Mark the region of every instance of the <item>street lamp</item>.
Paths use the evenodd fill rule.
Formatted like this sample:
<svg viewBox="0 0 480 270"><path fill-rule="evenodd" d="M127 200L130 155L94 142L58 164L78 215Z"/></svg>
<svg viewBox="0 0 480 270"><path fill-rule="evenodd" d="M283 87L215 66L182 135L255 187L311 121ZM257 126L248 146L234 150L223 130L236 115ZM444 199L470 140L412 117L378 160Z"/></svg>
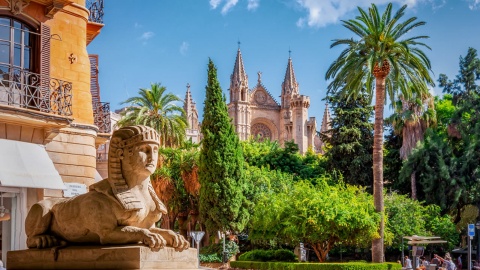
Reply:
<svg viewBox="0 0 480 270"><path fill-rule="evenodd" d="M190 233L196 244L197 248L197 254L199 266L200 266L200 260L199 255L200 245L199 245L205 233L204 231L191 231Z"/></svg>
<svg viewBox="0 0 480 270"><path fill-rule="evenodd" d="M480 234L480 220L476 222L475 226L477 230L476 232L477 236L477 241L476 258L476 263L477 265L480 261L480 237L479 232Z"/></svg>

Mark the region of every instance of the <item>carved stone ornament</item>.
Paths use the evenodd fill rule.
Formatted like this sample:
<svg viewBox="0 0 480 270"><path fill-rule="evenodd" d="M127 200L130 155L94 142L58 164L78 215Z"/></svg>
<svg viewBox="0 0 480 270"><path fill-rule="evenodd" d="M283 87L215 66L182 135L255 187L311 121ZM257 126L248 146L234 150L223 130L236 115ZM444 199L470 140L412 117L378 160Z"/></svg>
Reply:
<svg viewBox="0 0 480 270"><path fill-rule="evenodd" d="M261 91L257 91L255 94L255 100L258 104L262 105L263 104L267 101L267 94L266 96L265 92Z"/></svg>
<svg viewBox="0 0 480 270"><path fill-rule="evenodd" d="M272 140L272 137L270 129L264 124L260 123L255 123L251 128L251 133L253 136L255 140L262 141L269 139L267 140Z"/></svg>
<svg viewBox="0 0 480 270"><path fill-rule="evenodd" d="M108 156L108 178L91 185L88 192L71 198L51 198L40 201L32 206L25 220L25 228L28 248L49 248L57 246L89 244L105 245L116 244L136 244L141 243L153 249L158 249L168 246L181 251L189 248L189 242L183 237L170 230L157 228L155 224L167 211L166 207L160 200L150 182L150 175L156 170L158 158L159 135L154 129L144 126L130 126L117 129L112 136Z"/></svg>
<svg viewBox="0 0 480 270"><path fill-rule="evenodd" d="M23 10L30 2L30 0L6 0L9 4L10 9L12 13L12 14L17 15L23 12Z"/></svg>

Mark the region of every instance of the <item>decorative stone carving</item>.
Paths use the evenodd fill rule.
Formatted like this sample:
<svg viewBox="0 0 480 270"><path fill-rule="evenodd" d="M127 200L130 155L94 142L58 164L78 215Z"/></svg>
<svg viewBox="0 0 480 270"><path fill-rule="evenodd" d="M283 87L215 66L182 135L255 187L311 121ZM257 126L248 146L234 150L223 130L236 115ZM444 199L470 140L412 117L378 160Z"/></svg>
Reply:
<svg viewBox="0 0 480 270"><path fill-rule="evenodd" d="M12 14L17 15L22 13L24 8L30 3L30 0L6 0L9 4L10 9L12 13Z"/></svg>
<svg viewBox="0 0 480 270"><path fill-rule="evenodd" d="M263 104L267 101L267 96L265 92L261 91L257 91L255 94L255 100L258 104L262 105Z"/></svg>
<svg viewBox="0 0 480 270"><path fill-rule="evenodd" d="M261 141L267 140L272 140L272 135L270 130L265 124L259 123L257 123L253 125L251 129L251 133L256 140Z"/></svg>
<svg viewBox="0 0 480 270"><path fill-rule="evenodd" d="M92 244L131 244L142 243L153 249L159 249L169 245L179 251L187 249L190 245L183 237L170 230L156 228L155 224L167 211L164 205L157 196L150 182L150 175L155 171L158 157L159 136L155 130L144 126L123 127L113 133L110 144L108 166L108 178L90 186L90 192L71 198L52 198L41 201L32 206L26 218L25 229L27 236L27 247L32 248L43 248L87 243Z"/></svg>

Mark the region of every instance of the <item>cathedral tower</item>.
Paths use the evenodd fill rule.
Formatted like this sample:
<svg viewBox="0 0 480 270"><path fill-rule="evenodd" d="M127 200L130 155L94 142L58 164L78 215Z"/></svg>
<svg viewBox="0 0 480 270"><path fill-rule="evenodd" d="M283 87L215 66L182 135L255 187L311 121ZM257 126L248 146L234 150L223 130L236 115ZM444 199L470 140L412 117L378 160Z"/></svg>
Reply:
<svg viewBox="0 0 480 270"><path fill-rule="evenodd" d="M244 67L242 55L239 47L238 49L236 59L233 72L230 79L230 86L229 90L230 94L230 103L228 104L228 108L229 116L233 119L233 123L235 127L236 131L239 136L240 140L245 140L249 138L250 134L250 112L249 108L250 96L248 84L248 77L245 72Z"/></svg>
<svg viewBox="0 0 480 270"><path fill-rule="evenodd" d="M283 131L280 137L280 143L283 145L285 141L294 139L293 133L292 118L292 112L290 104L293 96L299 94L299 85L296 80L291 57L289 56L285 75L284 80L282 83L281 98L281 109L280 120L281 126Z"/></svg>
<svg viewBox="0 0 480 270"><path fill-rule="evenodd" d="M184 109L187 121L186 138L194 143L199 143L200 141L200 134L198 118L198 112L196 107L196 103L193 100L190 90L190 84L187 84L187 91L185 96L184 105Z"/></svg>

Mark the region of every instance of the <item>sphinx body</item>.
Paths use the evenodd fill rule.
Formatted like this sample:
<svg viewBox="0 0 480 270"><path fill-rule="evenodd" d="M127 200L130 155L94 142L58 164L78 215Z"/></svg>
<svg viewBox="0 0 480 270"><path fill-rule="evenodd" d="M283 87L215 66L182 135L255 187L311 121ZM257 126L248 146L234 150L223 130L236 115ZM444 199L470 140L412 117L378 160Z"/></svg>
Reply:
<svg viewBox="0 0 480 270"><path fill-rule="evenodd" d="M72 198L47 199L36 203L30 210L26 219L27 247L32 248L40 248L53 247L67 244L127 244L142 243L152 248L158 249L167 246L173 247L180 251L188 248L189 244L183 237L170 230L156 228L155 224L167 210L154 191L149 178L156 168L158 156L158 135L153 129L142 126L134 126L120 129L113 133L109 155L109 177L91 186L89 192Z"/></svg>

